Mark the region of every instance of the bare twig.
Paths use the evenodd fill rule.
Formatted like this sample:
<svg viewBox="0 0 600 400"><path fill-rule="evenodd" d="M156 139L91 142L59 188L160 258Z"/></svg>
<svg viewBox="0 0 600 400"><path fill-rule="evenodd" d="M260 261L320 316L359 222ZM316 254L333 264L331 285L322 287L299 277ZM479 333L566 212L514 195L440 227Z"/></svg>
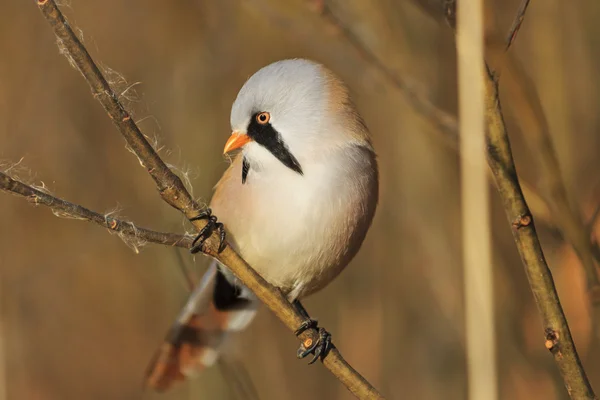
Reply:
<svg viewBox="0 0 600 400"><path fill-rule="evenodd" d="M346 25L336 16L325 2L318 2L318 7L314 5L313 9L318 12L326 22L334 26L352 46L364 61L373 66L388 80L405 95L414 108L428 120L432 122L439 130L443 134L442 139L449 145L458 150L458 139L459 131L457 119L453 114L443 110L434 104L416 83L391 71L368 47L363 44L361 39Z"/></svg>
<svg viewBox="0 0 600 400"><path fill-rule="evenodd" d="M517 35L521 27L526 12L530 2L530 0L522 0L518 10L516 16L508 33L506 40L505 51L509 50Z"/></svg>
<svg viewBox="0 0 600 400"><path fill-rule="evenodd" d="M403 78L388 68L368 47L364 45L360 37L356 34L334 14L324 1L317 1L311 4L311 9L321 15L326 23L332 25L352 46L365 62L371 65L376 69L394 86L404 95L413 107L438 128L434 131L446 145L457 152L459 148L459 128L456 116L440 108L432 102L422 90L419 84L414 82L409 78ZM544 199L533 185L528 182L521 181L522 188L527 198L535 210L538 221L542 221L551 231L555 228L549 208ZM454 13L453 1L441 0L424 1L432 6L439 1L439 10L444 10L444 13Z"/></svg>
<svg viewBox="0 0 600 400"><path fill-rule="evenodd" d="M175 254L177 258L177 264L181 272L185 279L187 287L191 293L197 284L196 280L190 271L186 266L183 257L181 253L178 249L174 249Z"/></svg>
<svg viewBox="0 0 600 400"><path fill-rule="evenodd" d="M505 211L511 225L514 239L524 265L534 297L543 320L545 337L545 346L553 355L571 399L592 399L596 398L577 353L554 283L553 277L547 263L536 232L533 217L522 193L499 100L497 82L492 71L488 68L486 83L486 112L488 127L488 163L492 171L497 188L504 203Z"/></svg>
<svg viewBox="0 0 600 400"><path fill-rule="evenodd" d="M132 222L120 220L108 215L98 213L78 205L71 203L29 186L1 172L0 173L0 190L24 197L33 204L48 206L57 216L89 221L108 229L113 232L135 239L142 242L148 242L177 247L190 248L192 243L193 237L179 234L158 232L143 228L133 224Z"/></svg>
<svg viewBox="0 0 600 400"><path fill-rule="evenodd" d="M596 399L577 353L554 283L553 277L544 256L535 228L533 218L521 190L499 101L497 84L492 73L488 73L486 102L488 123L488 162L494 175L496 185L503 200L506 213L511 224L514 238L526 270L530 285L543 320L545 337L545 346L553 354L571 398L576 399Z"/></svg>
<svg viewBox="0 0 600 400"><path fill-rule="evenodd" d="M542 188L554 220L561 231L566 241L572 245L583 266L586 274L587 286L591 302L594 308L594 320L596 333L600 336L600 281L593 255L591 240L580 211L576 205L570 204L566 187L563 180L557 156L552 142L548 124L534 85L516 58L509 55L503 81L511 95L511 107L523 126L524 137L528 142L533 155L539 159Z"/></svg>
<svg viewBox="0 0 600 400"><path fill-rule="evenodd" d="M180 211L189 219L199 214L201 210L199 206L192 198L179 178L167 167L147 141L104 78L83 45L73 32L53 0L38 0L38 5L42 13L53 29L65 54L75 64L90 86L94 95L101 103L127 142L154 180L162 198L169 204ZM291 330L295 331L304 320L278 289L268 283L249 266L229 245L218 254L219 240L218 235L214 234L205 242L204 253L215 258L229 269ZM334 348L322 362L356 397L363 399L383 398L375 388L345 361L338 350ZM319 333L314 329L309 329L299 336L302 342L309 340L316 341ZM192 221L197 230L205 226L205 221Z"/></svg>
<svg viewBox="0 0 600 400"><path fill-rule="evenodd" d="M522 128L523 136L527 142L533 157L539 161L542 193L554 221L566 242L572 246L581 262L585 272L589 297L592 305L594 315L593 319L596 335L600 338L600 280L598 276L590 233L585 224L579 208L570 202L550 132L550 128L535 85L516 56L510 53L502 54L492 54L500 49L490 48L488 56L492 59L498 59L503 58L502 64L503 68L502 81L510 96L509 106L514 113ZM512 33L513 29L518 29L523 20L528 1L523 1L519 10L508 38L514 40L516 32Z"/></svg>

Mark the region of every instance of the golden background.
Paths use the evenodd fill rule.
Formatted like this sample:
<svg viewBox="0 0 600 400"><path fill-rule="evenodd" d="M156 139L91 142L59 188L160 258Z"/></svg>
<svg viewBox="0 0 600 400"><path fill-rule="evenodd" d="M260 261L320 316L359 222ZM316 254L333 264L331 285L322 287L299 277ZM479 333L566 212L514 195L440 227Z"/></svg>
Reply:
<svg viewBox="0 0 600 400"><path fill-rule="evenodd" d="M431 121L418 113L404 94L349 41L344 32L314 11L320 1L289 0L71 1L61 7L74 27L81 29L82 39L148 136L157 138L163 159L188 174L197 198L208 203L212 188L227 165L221 151L229 133L229 109L242 83L260 67L282 58L305 57L325 63L349 84L359 109L372 132L380 163L381 198L374 224L358 256L336 282L304 302L311 315L330 331L343 356L389 399L466 399L458 155ZM22 199L0 193L0 399L244 399L235 389L232 374L217 366L162 396L141 389L146 366L186 299L188 289L179 267L178 250L189 269L199 278L208 261L202 255L193 259L183 251L151 244L133 251L116 236L92 224L55 217L46 207L34 207ZM191 229L179 213L162 202L154 186L78 73L59 52L53 34L33 1L5 1L0 32L0 158L4 169L30 183L43 184L55 195L100 212L113 212L148 228L180 232ZM521 60L539 92L571 199L588 218L599 201L599 85L596 72L600 67L600 4L593 0L572 1L533 1L512 52ZM456 113L455 41L451 29L409 0L338 0L326 2L336 17L394 73L412 82L441 109ZM550 353L545 350L542 326L497 193L492 190L492 208L499 385L501 399L567 399L567 395ZM338 381L320 365L309 366L295 358L297 339L264 308L248 330L235 339L227 359L241 361L262 399L348 399L352 397ZM542 243L557 284L578 350L593 386L600 390L600 339L593 337L582 267L571 249L551 228L551 221L537 221ZM540 180L538 164L509 110L510 96L502 98L519 173L535 187ZM495 0L491 5L498 26L507 30L520 2Z"/></svg>

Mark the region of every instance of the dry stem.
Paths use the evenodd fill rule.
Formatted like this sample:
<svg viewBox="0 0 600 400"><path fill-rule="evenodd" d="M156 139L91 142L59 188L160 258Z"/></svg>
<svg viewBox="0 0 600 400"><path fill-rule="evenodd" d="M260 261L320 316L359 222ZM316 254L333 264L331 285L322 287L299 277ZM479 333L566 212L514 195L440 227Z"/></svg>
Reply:
<svg viewBox="0 0 600 400"><path fill-rule="evenodd" d="M130 237L143 242L148 242L177 247L190 248L192 243L193 237L186 235L159 232L140 227L130 222L117 219L109 215L101 214L75 204L66 201L34 188L19 181L0 171L0 189L5 191L25 198L32 203L36 205L44 205L50 207L54 213L62 217L71 218L89 221L106 228L113 232Z"/></svg>
<svg viewBox="0 0 600 400"><path fill-rule="evenodd" d="M180 211L189 219L199 214L201 210L199 206L192 198L181 181L165 164L147 141L106 81L83 45L73 32L53 0L38 0L38 5L43 15L51 26L67 56L77 67L90 86L94 95L100 102L142 164L154 180L163 200ZM278 289L269 284L259 275L228 245L220 255L217 251L219 238L215 233L205 242L204 253L213 257L229 269L293 332L303 323L303 318L287 300ZM338 350L334 348L322 362L356 397L363 399L373 399L382 398L375 388L345 361ZM300 335L299 340L304 341L309 338L313 340L318 340L318 331L311 329ZM193 221L194 226L199 230L205 225L205 221Z"/></svg>
<svg viewBox="0 0 600 400"><path fill-rule="evenodd" d="M422 89L421 85L410 79L389 69L363 42L357 34L337 17L325 2L318 1L312 4L313 10L320 14L324 22L335 27L352 46L364 61L375 68L386 78L388 82L399 90L407 99L417 112L434 124L437 129L434 131L442 142L457 152L459 148L459 128L456 116L440 108L428 98ZM534 185L527 182L522 181L521 186L527 198L535 210L538 221L542 221L551 230L555 229L551 212L543 197L538 192ZM437 7L433 6L436 1L441 1L439 10L450 13L454 8L451 1L441 0L424 0L417 3L422 6L430 13Z"/></svg>
<svg viewBox="0 0 600 400"><path fill-rule="evenodd" d="M593 249L590 236L578 207L570 202L554 146L551 139L550 130L535 87L516 58L508 55L505 73L505 84L512 96L514 110L524 127L525 138L528 142L533 154L537 156L540 162L542 182L542 190L546 193L550 210L566 241L571 244L581 262L585 272L589 297L594 310L594 321L596 334L600 338L600 281L598 277L596 264L594 260Z"/></svg>
<svg viewBox="0 0 600 400"><path fill-rule="evenodd" d="M506 41L505 50L508 51L515 39L520 29L530 2L530 0L522 0L516 16L511 27L507 36Z"/></svg>
<svg viewBox="0 0 600 400"><path fill-rule="evenodd" d="M552 275L544 256L535 228L533 217L524 198L519 181L500 104L497 82L493 73L488 67L486 83L486 112L488 127L488 163L493 173L496 185L504 204L505 210L512 227L513 236L525 268L534 297L543 320L546 347L553 355L562 376L569 395L574 399L596 399L577 353L554 283ZM454 17L450 16L449 21L455 21Z"/></svg>
<svg viewBox="0 0 600 400"><path fill-rule="evenodd" d="M596 399L576 350L554 283L553 277L547 263L536 232L533 218L521 190L499 101L497 84L492 73L488 71L486 103L488 124L488 163L494 175L496 185L504 203L506 213L512 228L513 236L525 268L534 297L543 320L546 346L551 352L559 369L571 398L576 399Z"/></svg>
<svg viewBox="0 0 600 400"><path fill-rule="evenodd" d="M465 318L467 353L468 395L469 399L494 400L498 397L497 383L496 346L494 316L493 266L491 258L491 232L489 194L489 188L486 161L485 114L484 97L484 69L483 0L470 1L458 4L456 51L458 63L459 108L460 132L460 155L462 228L462 236L465 306Z"/></svg>

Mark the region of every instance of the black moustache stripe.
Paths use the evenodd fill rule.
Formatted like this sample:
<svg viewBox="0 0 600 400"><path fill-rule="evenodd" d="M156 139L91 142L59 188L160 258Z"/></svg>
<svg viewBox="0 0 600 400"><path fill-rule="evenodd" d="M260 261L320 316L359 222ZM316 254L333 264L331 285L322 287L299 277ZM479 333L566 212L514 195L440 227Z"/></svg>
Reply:
<svg viewBox="0 0 600 400"><path fill-rule="evenodd" d="M242 184L245 184L250 167L250 165L246 157L243 158L242 169Z"/></svg>
<svg viewBox="0 0 600 400"><path fill-rule="evenodd" d="M256 142L267 149L270 152L287 167L303 176L303 172L299 162L289 150L283 141L280 135L273 127L270 123L264 124L259 124L256 119L256 114L254 114L248 127L247 134ZM245 179L243 176L243 182Z"/></svg>

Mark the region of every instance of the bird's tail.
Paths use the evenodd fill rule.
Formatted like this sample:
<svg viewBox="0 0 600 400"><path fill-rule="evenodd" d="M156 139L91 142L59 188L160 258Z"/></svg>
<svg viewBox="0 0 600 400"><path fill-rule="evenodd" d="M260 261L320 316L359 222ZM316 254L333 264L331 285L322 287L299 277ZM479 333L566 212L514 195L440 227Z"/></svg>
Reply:
<svg viewBox="0 0 600 400"><path fill-rule="evenodd" d="M214 261L197 286L151 362L146 377L146 386L159 391L169 389L174 383L195 375L216 362L228 333L243 330L251 321L256 314L258 303L252 294L246 289L231 283L227 276L220 270Z"/></svg>

